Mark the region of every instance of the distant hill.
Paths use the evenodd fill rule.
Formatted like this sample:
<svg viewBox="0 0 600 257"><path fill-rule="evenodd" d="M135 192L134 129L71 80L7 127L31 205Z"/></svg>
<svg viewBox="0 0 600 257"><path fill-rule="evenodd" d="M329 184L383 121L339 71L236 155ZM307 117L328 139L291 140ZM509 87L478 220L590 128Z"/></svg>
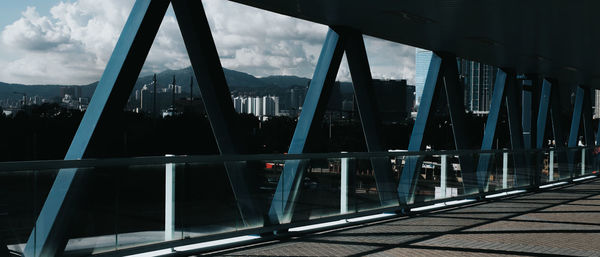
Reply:
<svg viewBox="0 0 600 257"><path fill-rule="evenodd" d="M303 86L307 86L310 80L311 79L301 77L293 76L267 76L269 77L264 77L259 79L269 84L275 85L281 87Z"/></svg>
<svg viewBox="0 0 600 257"><path fill-rule="evenodd" d="M23 93L29 96L33 96L37 95L49 98L55 97L59 97L60 89L61 85L32 85L12 84L0 82L0 95L3 98L21 98Z"/></svg>
<svg viewBox="0 0 600 257"><path fill-rule="evenodd" d="M240 88L256 88L267 89L271 87L286 88L294 86L307 86L311 79L294 76L271 76L260 78L254 76L246 73L223 68L228 85L231 89ZM41 97L48 98L59 97L60 89L63 85L33 85L11 84L0 82L0 98L13 98L21 97L22 92L30 96L37 95ZM157 81L160 88L166 88L172 81L175 75L177 84L183 87L183 92L189 92L190 79L193 75L192 68L187 66L187 68L176 70L167 70L157 74ZM150 84L153 79L153 75L140 76L134 86L133 92L142 88L144 84ZM88 85L81 85L83 96L91 97L98 83L97 81ZM342 82L342 93L352 92L351 83ZM194 92L198 92L196 80L194 82Z"/></svg>

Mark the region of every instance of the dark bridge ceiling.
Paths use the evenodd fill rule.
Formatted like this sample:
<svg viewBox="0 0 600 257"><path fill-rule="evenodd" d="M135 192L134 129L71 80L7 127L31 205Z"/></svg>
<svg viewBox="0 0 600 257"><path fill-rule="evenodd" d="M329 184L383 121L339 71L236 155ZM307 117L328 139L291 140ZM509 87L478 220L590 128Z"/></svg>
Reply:
<svg viewBox="0 0 600 257"><path fill-rule="evenodd" d="M514 69L519 73L537 73L557 80L563 85L583 84L600 88L600 0L368 0L232 0L237 2L282 14L323 24L335 26L348 26L359 30L364 34L425 49L451 52L462 57L501 67Z"/></svg>

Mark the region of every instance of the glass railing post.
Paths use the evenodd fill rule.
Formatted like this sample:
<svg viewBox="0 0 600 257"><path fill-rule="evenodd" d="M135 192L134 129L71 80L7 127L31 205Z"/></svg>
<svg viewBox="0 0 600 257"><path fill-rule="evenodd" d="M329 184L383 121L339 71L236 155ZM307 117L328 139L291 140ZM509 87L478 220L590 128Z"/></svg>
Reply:
<svg viewBox="0 0 600 257"><path fill-rule="evenodd" d="M173 238L175 227L175 163L167 163L165 166L165 226L164 237L165 241L173 240ZM174 155L164 155L168 157Z"/></svg>
<svg viewBox="0 0 600 257"><path fill-rule="evenodd" d="M550 150L549 155L549 174L548 181L553 181L554 179L554 150Z"/></svg>
<svg viewBox="0 0 600 257"><path fill-rule="evenodd" d="M503 176L502 181L503 189L507 188L508 186L508 152L503 152Z"/></svg>
<svg viewBox="0 0 600 257"><path fill-rule="evenodd" d="M585 148L582 148L581 157L581 175L585 175Z"/></svg>
<svg viewBox="0 0 600 257"><path fill-rule="evenodd" d="M349 159L347 158L341 158L341 164L340 179L341 177L340 186L340 213L343 214L348 212L348 173Z"/></svg>
<svg viewBox="0 0 600 257"><path fill-rule="evenodd" d="M447 174L447 155L441 155L441 165L440 184L441 198L445 198L447 197L446 190L447 186L446 184L447 178L446 180Z"/></svg>

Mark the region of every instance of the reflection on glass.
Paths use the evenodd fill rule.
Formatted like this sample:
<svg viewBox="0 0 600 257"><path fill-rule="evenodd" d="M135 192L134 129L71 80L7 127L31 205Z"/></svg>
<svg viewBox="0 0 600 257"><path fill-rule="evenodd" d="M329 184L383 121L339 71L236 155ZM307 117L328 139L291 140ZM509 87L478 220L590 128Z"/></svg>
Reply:
<svg viewBox="0 0 600 257"><path fill-rule="evenodd" d="M174 241L265 227L275 229L286 223L311 225L326 217L328 222L355 220L361 212L373 210L388 212L400 207L396 188L406 165L415 161L415 183L409 194L414 209L425 208L429 204L444 206L470 199L480 193L503 196L515 191L510 189L552 184L572 178L583 178L598 171L598 150L589 148L519 151L502 150L486 152L467 151L451 152L421 152L417 155L396 152L374 156L355 154L346 154L338 158L330 158L327 153L303 159L276 158L229 161L207 159L202 161L165 162L143 165L113 164L100 159L97 167L79 167L78 172L85 181L70 189L81 199L71 207L68 231L69 238L65 252L75 255L86 255L169 241ZM41 208L60 168L41 170L0 171L0 244L16 252L22 252L31 233ZM240 172L244 174L244 185L255 185L251 187L233 189ZM298 178L283 176L286 167L298 169ZM381 174L391 177L385 190L381 188ZM279 210L282 218L269 216L270 209ZM280 184L291 186L287 191L277 189Z"/></svg>

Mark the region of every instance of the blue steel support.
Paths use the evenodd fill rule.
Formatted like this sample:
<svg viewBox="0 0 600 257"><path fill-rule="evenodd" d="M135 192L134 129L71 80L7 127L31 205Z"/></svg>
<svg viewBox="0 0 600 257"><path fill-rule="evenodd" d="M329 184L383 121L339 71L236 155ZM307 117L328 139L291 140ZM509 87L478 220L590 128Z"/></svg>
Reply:
<svg viewBox="0 0 600 257"><path fill-rule="evenodd" d="M594 95L590 93L593 92L592 89L585 87L585 93L582 113L582 117L584 137L585 146L590 147L595 146L595 141L592 120L592 116L593 116L592 112L593 108L591 103ZM585 152L587 163L592 163L595 167L596 158L593 158L593 154L591 150L586 150Z"/></svg>
<svg viewBox="0 0 600 257"><path fill-rule="evenodd" d="M578 140L581 121L582 114L584 105L585 91L583 87L577 85L575 95L575 102L573 108L569 137L568 142L568 147L576 147L578 144ZM575 160L577 153L575 150L568 150L568 159L569 171L572 177L575 169Z"/></svg>
<svg viewBox="0 0 600 257"><path fill-rule="evenodd" d="M327 34L323 47L321 51L313 77L310 83L303 107L288 152L291 154L296 154L303 153L312 127L318 125L324 111L326 107L330 89L335 80L343 54L343 49L341 40L338 34L334 31L330 29ZM300 184L302 180L306 162L306 160L292 160L286 161L270 206L269 213L269 219L271 223L276 224L290 221L292 216L295 202L300 189Z"/></svg>
<svg viewBox="0 0 600 257"><path fill-rule="evenodd" d="M211 127L221 154L241 154L247 152L245 145L236 130L236 113L230 95L229 89L211 33L201 1L189 0L173 0L172 4L196 78ZM227 162L225 166L243 223L249 226L263 225L263 218L258 204L257 185L250 170L245 163L237 163Z"/></svg>
<svg viewBox="0 0 600 257"><path fill-rule="evenodd" d="M491 102L490 110L487 119L484 132L481 149L482 151L491 150L497 126L503 99L504 99L504 94L507 74L502 69L498 69L494 86ZM490 161L493 156L492 154L482 154L479 159L477 169L477 173L480 189L480 191L486 191L488 186L490 171Z"/></svg>
<svg viewBox="0 0 600 257"><path fill-rule="evenodd" d="M543 147L544 139L546 128L548 113L550 106L550 101L552 90L552 84L548 80L544 79L542 85L541 93L540 97L538 115L536 124L536 139L535 143L537 149L541 149Z"/></svg>
<svg viewBox="0 0 600 257"><path fill-rule="evenodd" d="M80 159L84 157L89 142L97 125L104 121L113 114L121 112L137 79L169 4L169 0L138 0L135 4L103 74L94 93L93 97L67 152L65 159L70 160ZM61 169L58 174L42 208L24 251L24 256L51 256L60 255L66 243L66 232L74 214L72 213L75 203L74 187L82 178L83 174L76 169Z"/></svg>
<svg viewBox="0 0 600 257"><path fill-rule="evenodd" d="M372 85L372 79L362 35L356 31L347 30L340 33L343 38L349 67L352 79L355 95L367 148L369 152L375 152L386 151L381 141L380 135L382 135L380 127L380 120ZM373 169L380 202L382 206L398 205L398 199L395 190L394 180L392 178L392 170L389 158L371 158L371 164Z"/></svg>
<svg viewBox="0 0 600 257"><path fill-rule="evenodd" d="M519 87L516 82L516 77L513 73L509 73L508 76L506 92L506 103L511 146L513 150L525 149L524 148L522 126L521 112L519 109ZM513 156L515 171L515 186L527 185L530 181L529 167L527 165L528 161L524 154L514 154Z"/></svg>
<svg viewBox="0 0 600 257"><path fill-rule="evenodd" d="M584 133L584 141L586 146L594 146L595 142L593 129L592 118L592 112L593 108L591 103L593 98L593 94L590 88L584 88L584 99L582 108L582 118Z"/></svg>
<svg viewBox="0 0 600 257"><path fill-rule="evenodd" d="M442 60L437 54L433 53L426 78L419 108L409 143L408 151L419 151L421 150L424 133L430 112L435 96L438 77L441 66ZM398 186L398 197L401 204L407 204L413 199L415 189L422 160L417 156L406 156L405 163L400 178Z"/></svg>
<svg viewBox="0 0 600 257"><path fill-rule="evenodd" d="M446 97L453 133L456 150L465 150L472 149L472 146L468 143L466 131L465 110L462 99L461 88L459 82L458 72L456 60L456 56L448 54L439 54L442 58L442 71L443 73L442 80ZM477 175L475 171L474 155L459 155L459 160L461 168L461 173L463 180L464 194L478 193L478 188Z"/></svg>
<svg viewBox="0 0 600 257"><path fill-rule="evenodd" d="M576 91L575 101L573 110L569 136L568 143L568 147L573 147L577 146L579 131L581 120L583 106L585 94L585 90L581 86L577 86Z"/></svg>
<svg viewBox="0 0 600 257"><path fill-rule="evenodd" d="M536 128L535 149L542 149L543 147L546 128L548 113L550 102L551 90L552 84L548 80L544 79L542 83L542 86L539 99L539 106L537 119L536 124ZM541 184L541 171L543 156L538 154L536 157L536 167L535 172L533 179L533 184L537 186Z"/></svg>

